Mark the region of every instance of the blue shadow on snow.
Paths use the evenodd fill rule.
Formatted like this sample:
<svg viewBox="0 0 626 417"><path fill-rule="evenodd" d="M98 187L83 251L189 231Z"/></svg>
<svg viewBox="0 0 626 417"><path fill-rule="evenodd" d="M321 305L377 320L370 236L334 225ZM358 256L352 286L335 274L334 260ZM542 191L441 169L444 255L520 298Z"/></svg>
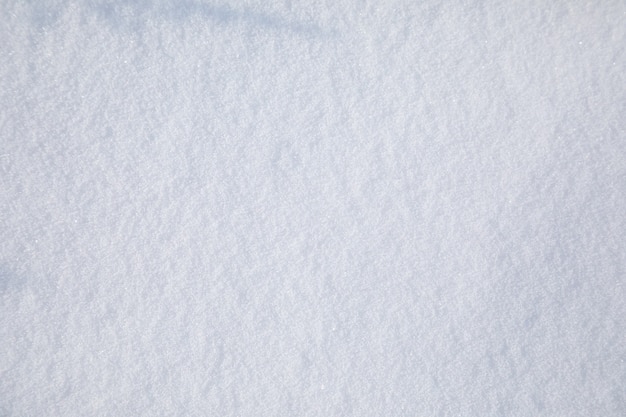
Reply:
<svg viewBox="0 0 626 417"><path fill-rule="evenodd" d="M91 4L92 8L98 16L103 18L116 27L129 27L133 29L139 29L147 18L155 17L170 21L178 21L190 19L194 16L199 16L213 21L218 24L229 25L241 24L276 31L283 31L302 36L325 37L336 37L336 31L326 30L315 24L289 19L275 15L248 9L236 10L227 5L212 5L196 1L183 0L170 5L154 7L150 2L140 1L132 2Z"/></svg>

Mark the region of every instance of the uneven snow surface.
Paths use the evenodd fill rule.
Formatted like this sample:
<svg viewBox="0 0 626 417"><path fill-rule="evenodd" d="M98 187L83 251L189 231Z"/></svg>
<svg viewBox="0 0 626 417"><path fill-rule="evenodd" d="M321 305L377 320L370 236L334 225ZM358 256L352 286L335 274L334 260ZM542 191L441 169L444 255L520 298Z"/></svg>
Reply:
<svg viewBox="0 0 626 417"><path fill-rule="evenodd" d="M219 0L0 0L0 416L626 416L626 4L623 0L572 1Z"/></svg>

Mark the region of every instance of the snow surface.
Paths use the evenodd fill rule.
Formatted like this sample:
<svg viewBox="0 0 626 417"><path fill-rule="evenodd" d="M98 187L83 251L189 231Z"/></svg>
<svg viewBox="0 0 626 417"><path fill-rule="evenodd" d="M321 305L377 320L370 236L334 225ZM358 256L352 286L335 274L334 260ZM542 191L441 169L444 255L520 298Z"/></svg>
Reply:
<svg viewBox="0 0 626 417"><path fill-rule="evenodd" d="M626 4L622 1L469 1L41 0L1 0L0 13L0 416L626 416Z"/></svg>

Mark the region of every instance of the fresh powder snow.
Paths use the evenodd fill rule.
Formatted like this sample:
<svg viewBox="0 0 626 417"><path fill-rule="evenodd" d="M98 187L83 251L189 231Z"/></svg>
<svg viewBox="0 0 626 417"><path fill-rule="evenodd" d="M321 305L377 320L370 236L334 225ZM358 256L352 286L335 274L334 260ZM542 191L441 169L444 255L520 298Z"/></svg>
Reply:
<svg viewBox="0 0 626 417"><path fill-rule="evenodd" d="M626 407L626 3L621 0L577 1L235 0L0 0L0 417L16 416L625 416Z"/></svg>

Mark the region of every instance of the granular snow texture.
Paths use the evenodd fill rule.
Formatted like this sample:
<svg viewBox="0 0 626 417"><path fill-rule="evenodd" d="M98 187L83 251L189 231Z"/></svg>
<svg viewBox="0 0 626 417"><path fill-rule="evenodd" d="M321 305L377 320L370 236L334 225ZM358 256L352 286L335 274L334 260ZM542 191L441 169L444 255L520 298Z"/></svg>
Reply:
<svg viewBox="0 0 626 417"><path fill-rule="evenodd" d="M625 416L626 406L626 4L622 1L487 1L94 0L2 0L0 10L0 416Z"/></svg>

